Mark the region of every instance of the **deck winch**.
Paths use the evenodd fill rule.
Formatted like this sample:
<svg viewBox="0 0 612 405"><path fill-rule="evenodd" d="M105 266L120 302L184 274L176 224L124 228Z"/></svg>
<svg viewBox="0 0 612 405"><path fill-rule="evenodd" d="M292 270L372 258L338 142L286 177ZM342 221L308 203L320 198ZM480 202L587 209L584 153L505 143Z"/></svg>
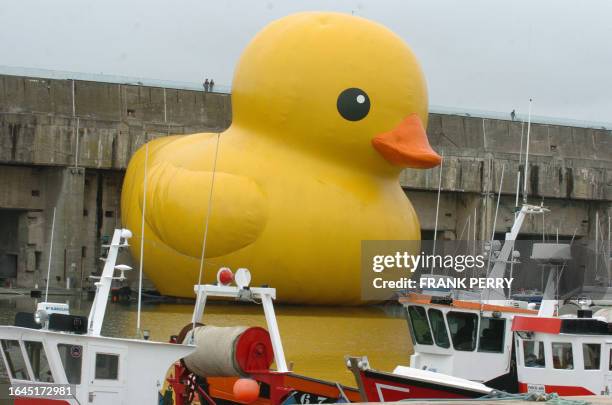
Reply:
<svg viewBox="0 0 612 405"><path fill-rule="evenodd" d="M269 332L263 328L239 326L231 327L220 327L208 325L204 325L188 331L183 341L189 342L193 339L193 343L198 349L183 359L187 368L194 373L202 377L212 377L243 376L256 371L267 371L274 360L273 350Z"/></svg>

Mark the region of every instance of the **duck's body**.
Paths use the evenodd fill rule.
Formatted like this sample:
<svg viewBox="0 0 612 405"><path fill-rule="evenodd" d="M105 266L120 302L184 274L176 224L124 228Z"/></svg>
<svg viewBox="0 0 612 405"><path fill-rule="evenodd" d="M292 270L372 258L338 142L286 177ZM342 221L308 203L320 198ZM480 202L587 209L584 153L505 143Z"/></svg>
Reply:
<svg viewBox="0 0 612 405"><path fill-rule="evenodd" d="M277 64L301 63L278 55L278 45L268 38L276 31L282 32L281 49L301 37L317 43L317 35L335 37L352 24L363 24L364 20L338 14L306 13L280 20L262 32L246 50L235 76L233 96L234 124L220 135L207 133L158 139L148 144L144 265L147 275L164 295L193 297L193 284L197 281L212 184L214 180L205 252L204 282L213 282L219 266L248 267L254 275L254 284L274 284L282 301L315 304L354 304L360 301L361 244L363 240L416 240L420 238L419 220L398 182L399 167L385 162L369 143L373 133L342 138L368 120L352 116L335 99L342 89L352 87L351 80L336 74L317 82L326 87L309 89L319 98L333 95L331 112L321 111L320 105L304 103L305 111L295 111L296 92L282 90L283 86L298 86L292 76L267 81L260 65L270 66L270 59L277 58ZM142 147L130 161L122 196L123 224L137 233L141 225L145 152ZM382 131L391 131L406 114L372 105L379 119L394 118ZM420 98L414 106L409 99L400 101L418 121L427 118ZM371 87L370 99L379 100L390 86ZM381 26L368 22L363 36L372 31L380 36ZM409 92L423 98L419 82ZM374 146L379 151L393 146L393 142ZM340 149L332 148L337 136L341 138ZM255 57L257 63L246 63ZM364 139L367 147L358 145Z"/></svg>

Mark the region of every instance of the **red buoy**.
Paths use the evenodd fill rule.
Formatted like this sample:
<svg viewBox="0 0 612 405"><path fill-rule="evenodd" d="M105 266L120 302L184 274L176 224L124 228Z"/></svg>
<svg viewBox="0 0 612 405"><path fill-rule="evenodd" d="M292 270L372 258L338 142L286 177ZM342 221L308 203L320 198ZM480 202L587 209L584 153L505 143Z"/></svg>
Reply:
<svg viewBox="0 0 612 405"><path fill-rule="evenodd" d="M233 273L232 273L231 269L227 268L228 267L223 267L218 271L217 276L217 280L219 284L227 286L228 285L233 281L234 277Z"/></svg>
<svg viewBox="0 0 612 405"><path fill-rule="evenodd" d="M249 404L255 402L259 397L259 385L255 380L246 378L239 378L234 384L233 388L233 392L234 396L238 402Z"/></svg>

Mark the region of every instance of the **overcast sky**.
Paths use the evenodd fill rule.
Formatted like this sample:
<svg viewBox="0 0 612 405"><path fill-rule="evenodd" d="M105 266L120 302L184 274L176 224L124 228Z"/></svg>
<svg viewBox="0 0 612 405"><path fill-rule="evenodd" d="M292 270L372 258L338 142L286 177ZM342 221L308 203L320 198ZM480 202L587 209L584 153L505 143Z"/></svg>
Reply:
<svg viewBox="0 0 612 405"><path fill-rule="evenodd" d="M234 66L242 50L252 36L270 21L294 12L306 10L332 10L356 14L382 23L403 37L416 53L425 71L432 105L463 109L526 113L529 98L534 97L534 115L612 123L612 1L604 0L278 0L184 0L166 1L142 0L3 0L0 4L0 65L19 66L192 82L201 82L204 77L214 77L216 84L230 84Z"/></svg>

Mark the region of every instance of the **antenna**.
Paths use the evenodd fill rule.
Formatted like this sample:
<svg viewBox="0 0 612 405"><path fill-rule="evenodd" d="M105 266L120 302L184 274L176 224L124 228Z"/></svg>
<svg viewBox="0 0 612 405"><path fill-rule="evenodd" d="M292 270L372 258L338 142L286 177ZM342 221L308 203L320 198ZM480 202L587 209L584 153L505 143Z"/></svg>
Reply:
<svg viewBox="0 0 612 405"><path fill-rule="evenodd" d="M599 212L600 211L596 210L595 215L595 274L598 275L599 259L599 221L600 223L599 216Z"/></svg>
<svg viewBox="0 0 612 405"><path fill-rule="evenodd" d="M491 257L493 253L493 242L495 237L495 233L499 207L501 194L503 185L505 168L505 164L502 164L502 168L500 181L496 205L495 214L492 228L491 233L489 253L487 268L487 278L489 275L490 265L491 261Z"/></svg>
<svg viewBox="0 0 612 405"><path fill-rule="evenodd" d="M207 213L205 222L205 226L203 239L202 246L200 263L198 279L198 287L201 283L201 281L203 272L205 256L205 252L207 237L209 225L209 221L212 209L212 197L213 193L216 174L216 170L219 146L220 139L220 135L221 134L217 133L215 152L213 163L213 169L210 189L209 196ZM197 303L200 303L201 290L202 289L198 288L197 297ZM195 316L192 320L192 332L195 328L196 321Z"/></svg>
<svg viewBox="0 0 612 405"><path fill-rule="evenodd" d="M50 242L49 258L48 263L48 267L46 283L45 300L46 303L48 298L49 283L51 266L53 247L54 229L55 225L56 211L56 207L54 207L53 212L52 224Z"/></svg>
<svg viewBox="0 0 612 405"><path fill-rule="evenodd" d="M139 338L141 335L141 317L142 295L143 272L144 252L144 240L145 218L147 195L147 176L148 154L149 143L145 143L145 160L144 164L143 187L143 205L141 221L141 231L140 252L139 275L138 294L137 317L136 333Z"/></svg>
<svg viewBox="0 0 612 405"><path fill-rule="evenodd" d="M436 209L435 222L433 240L432 255L435 255L436 249L437 234L438 226L439 209L441 192L442 177L444 157L442 153L442 158L439 170L439 180L437 198ZM433 270L434 266L432 266L430 274L433 274Z"/></svg>
<svg viewBox="0 0 612 405"><path fill-rule="evenodd" d="M501 176L500 181L497 198L496 207L493 225L491 235L491 241L493 241L495 236L496 224L498 215L498 211L499 207L501 194L503 185L505 168L505 164L502 164Z"/></svg>
<svg viewBox="0 0 612 405"><path fill-rule="evenodd" d="M76 132L75 139L76 137L75 154L75 161L74 166L76 170L78 167L79 146L79 117L76 117Z"/></svg>
<svg viewBox="0 0 612 405"><path fill-rule="evenodd" d="M608 285L610 285L610 271L612 268L612 241L611 232L612 222L612 218L609 214L608 217L608 253L606 257L607 259L606 264L607 262L608 272Z"/></svg>
<svg viewBox="0 0 612 405"><path fill-rule="evenodd" d="M472 221L472 217L471 214L468 214L467 217L467 222L466 220L467 227L466 240L465 238L466 244L465 243L466 248L466 252L469 252L470 248L470 238L472 226L471 221Z"/></svg>
<svg viewBox="0 0 612 405"><path fill-rule="evenodd" d="M474 206L474 217L473 236L473 252L475 258L476 256L476 247L477 241L476 243L477 229L477 206Z"/></svg>
<svg viewBox="0 0 612 405"><path fill-rule="evenodd" d="M527 203L527 188L528 168L529 170L528 162L529 154L530 138L531 116L532 103L532 99L530 97L529 102L528 121L526 144L525 166L524 175L523 200L524 203Z"/></svg>
<svg viewBox="0 0 612 405"><path fill-rule="evenodd" d="M520 140L519 157L519 164L517 170L516 188L515 205L515 220L518 212L518 206L520 190L520 166L522 159L523 135L524 137L524 121L522 121L521 124L521 136Z"/></svg>

